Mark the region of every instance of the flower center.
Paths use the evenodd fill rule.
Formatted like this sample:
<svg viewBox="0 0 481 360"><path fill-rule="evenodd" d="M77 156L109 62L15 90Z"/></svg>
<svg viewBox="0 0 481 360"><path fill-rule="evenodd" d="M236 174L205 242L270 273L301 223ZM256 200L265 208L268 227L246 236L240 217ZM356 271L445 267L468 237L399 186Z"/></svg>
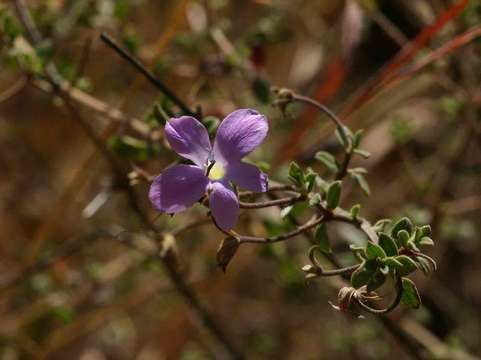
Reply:
<svg viewBox="0 0 481 360"><path fill-rule="evenodd" d="M219 180L223 178L225 174L225 170L223 166L220 162L216 162L211 166L209 166L210 171L209 169L207 176L208 174L209 179L214 180L214 181Z"/></svg>

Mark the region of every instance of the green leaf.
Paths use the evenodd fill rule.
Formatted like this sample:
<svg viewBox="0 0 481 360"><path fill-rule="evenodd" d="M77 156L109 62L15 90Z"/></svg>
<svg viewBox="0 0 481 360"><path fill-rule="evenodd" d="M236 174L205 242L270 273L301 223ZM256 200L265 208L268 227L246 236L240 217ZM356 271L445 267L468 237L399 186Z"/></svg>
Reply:
<svg viewBox="0 0 481 360"><path fill-rule="evenodd" d="M429 225L425 225L420 227L420 231L423 237L426 236L431 236L432 232L431 226Z"/></svg>
<svg viewBox="0 0 481 360"><path fill-rule="evenodd" d="M431 229L430 225L424 225L426 226L416 227L415 238L414 242L418 245L434 245L433 241L430 237L432 232ZM430 240L425 240L425 244L421 244L421 241L425 238L429 239Z"/></svg>
<svg viewBox="0 0 481 360"><path fill-rule="evenodd" d="M360 187L366 195L370 195L370 188L368 183L365 178L361 173L357 172L350 172L351 176Z"/></svg>
<svg viewBox="0 0 481 360"><path fill-rule="evenodd" d="M202 121L207 130L210 135L216 134L215 133L220 123L220 119L218 117L212 116L209 115L209 116L204 117Z"/></svg>
<svg viewBox="0 0 481 360"><path fill-rule="evenodd" d="M397 238L399 242L403 247L408 248L409 246L410 236L409 234L405 229L401 230L397 233Z"/></svg>
<svg viewBox="0 0 481 360"><path fill-rule="evenodd" d="M328 209L331 210L335 209L339 204L340 200L341 192L341 181L335 181L329 185L326 196L327 206Z"/></svg>
<svg viewBox="0 0 481 360"><path fill-rule="evenodd" d="M369 291L373 291L377 289L383 285L386 279L386 276L380 271L376 271L373 275L370 280L367 284L367 290Z"/></svg>
<svg viewBox="0 0 481 360"><path fill-rule="evenodd" d="M419 293L415 284L413 281L407 278L402 278L402 285L403 291L401 299L401 301L406 307L417 309L421 304L421 299Z"/></svg>
<svg viewBox="0 0 481 360"><path fill-rule="evenodd" d="M309 200L309 206L315 206L320 204L322 200L320 194L316 193L317 194L312 195Z"/></svg>
<svg viewBox="0 0 481 360"><path fill-rule="evenodd" d="M381 273L385 275L388 275L390 271L390 269L388 265L384 265L384 266L380 268Z"/></svg>
<svg viewBox="0 0 481 360"><path fill-rule="evenodd" d="M385 226L391 223L393 221L390 219L380 219L375 223L373 227L376 232L378 232L383 231Z"/></svg>
<svg viewBox="0 0 481 360"><path fill-rule="evenodd" d="M59 307L54 307L52 310L55 317L63 323L66 324L73 322L74 319L76 314L73 308L65 306L57 306Z"/></svg>
<svg viewBox="0 0 481 360"><path fill-rule="evenodd" d="M297 163L293 162L291 162L289 169L289 179L296 185L301 187L304 183L304 175Z"/></svg>
<svg viewBox="0 0 481 360"><path fill-rule="evenodd" d="M259 77L256 77L252 83L252 90L255 96L260 102L264 104L268 104L271 100L270 84L265 80Z"/></svg>
<svg viewBox="0 0 481 360"><path fill-rule="evenodd" d="M357 270L352 273L351 278L351 283L355 288L359 288L367 284L371 279L375 272L375 270L372 270L367 268L365 263L363 263Z"/></svg>
<svg viewBox="0 0 481 360"><path fill-rule="evenodd" d="M361 205L359 204L355 204L357 205L352 206L350 210L350 214L352 219L356 220L359 213Z"/></svg>
<svg viewBox="0 0 481 360"><path fill-rule="evenodd" d="M418 245L434 246L432 245L434 245L434 241L429 237L425 236L426 237L421 238L419 242L418 241Z"/></svg>
<svg viewBox="0 0 481 360"><path fill-rule="evenodd" d="M397 256L398 254L398 248L394 240L388 235L384 233L380 233L379 236L379 244L383 249L385 252L387 256Z"/></svg>
<svg viewBox="0 0 481 360"><path fill-rule="evenodd" d="M364 260L366 257L365 248L363 247L352 244L349 247L355 256L361 260Z"/></svg>
<svg viewBox="0 0 481 360"><path fill-rule="evenodd" d="M307 193L311 192L313 190L317 176L318 176L317 173L309 171L308 174L305 175L305 186Z"/></svg>
<svg viewBox="0 0 481 360"><path fill-rule="evenodd" d="M397 275L400 276L404 276L408 275L417 269L417 265L416 262L409 257L405 255L403 255L395 257L395 261L396 260L402 264L402 267L397 270Z"/></svg>
<svg viewBox="0 0 481 360"><path fill-rule="evenodd" d="M386 258L386 254L382 247L378 245L371 242L368 242L366 248L366 255L369 260L380 258L382 259Z"/></svg>
<svg viewBox="0 0 481 360"><path fill-rule="evenodd" d="M326 225L325 223L321 223L316 229L315 234L315 239L318 245L320 250L325 253L331 253L332 251L330 247L327 230Z"/></svg>
<svg viewBox="0 0 481 360"><path fill-rule="evenodd" d="M342 136L339 130L340 129L336 127L336 129L335 134L339 142L344 148L348 148L349 145ZM343 129L344 129L346 134L349 138L350 135L352 138L352 133L348 127L344 126Z"/></svg>
<svg viewBox="0 0 481 360"><path fill-rule="evenodd" d="M143 140L137 139L133 137L129 136L113 136L108 140L108 144L111 149L120 156L126 158L130 160L139 161L144 161L148 159L152 152L147 143Z"/></svg>
<svg viewBox="0 0 481 360"><path fill-rule="evenodd" d="M15 38L21 34L21 29L18 23L14 17L10 16L6 13L0 20L0 22L3 22L2 26L5 33L10 39L10 41L14 40Z"/></svg>
<svg viewBox="0 0 481 360"><path fill-rule="evenodd" d="M239 246L239 240L233 236L229 236L222 241L217 251L216 259L218 266L222 268L223 272L225 272L228 265L233 257L236 253Z"/></svg>
<svg viewBox="0 0 481 360"><path fill-rule="evenodd" d="M271 167L269 163L265 161L259 160L260 161L255 161L254 165L258 167L259 169L260 170L266 173L270 171Z"/></svg>
<svg viewBox="0 0 481 360"><path fill-rule="evenodd" d="M371 155L371 153L369 151L361 149L354 149L354 153L364 158L364 159L368 159Z"/></svg>
<svg viewBox="0 0 481 360"><path fill-rule="evenodd" d="M402 217L404 218L399 219L394 225L391 231L391 235L395 238L399 237L398 236L398 232L401 230L406 230L409 234L410 235L412 233L413 229L413 225L410 219L406 217Z"/></svg>
<svg viewBox="0 0 481 360"><path fill-rule="evenodd" d="M403 264L394 257L387 257L384 262L387 266L393 270L397 270L403 267Z"/></svg>
<svg viewBox="0 0 481 360"><path fill-rule="evenodd" d="M356 149L358 148L362 139L362 138L364 131L365 130L359 129L353 134L352 139L353 148Z"/></svg>
<svg viewBox="0 0 481 360"><path fill-rule="evenodd" d="M315 158L324 164L328 169L334 173L336 173L339 171L339 167L334 156L330 153L325 151L320 151L316 153Z"/></svg>

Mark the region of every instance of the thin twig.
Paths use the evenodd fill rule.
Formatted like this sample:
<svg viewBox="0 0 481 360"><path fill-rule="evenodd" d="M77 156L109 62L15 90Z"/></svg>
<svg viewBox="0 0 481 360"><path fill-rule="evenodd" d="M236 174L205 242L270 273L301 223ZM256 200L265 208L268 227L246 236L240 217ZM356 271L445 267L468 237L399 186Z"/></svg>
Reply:
<svg viewBox="0 0 481 360"><path fill-rule="evenodd" d="M278 184L272 185L268 184L268 189L266 192L262 193L253 192L249 191L240 192L238 195L240 198L249 196L256 195L268 194L274 192L283 192L283 191L287 192L291 192L298 193L294 186L290 185Z"/></svg>
<svg viewBox="0 0 481 360"><path fill-rule="evenodd" d="M292 100L308 104L315 107L317 109L328 116L334 123L344 144L345 153L343 161L339 170L336 174L335 177L336 180L342 180L346 176L352 156L353 150L354 150L350 140L346 132L346 128L341 119L331 110L326 106L315 100L309 97L294 93L292 93Z"/></svg>
<svg viewBox="0 0 481 360"><path fill-rule="evenodd" d="M339 117L332 111L328 107L313 99L306 96L301 95L294 93L292 95L292 100L305 103L315 107L316 108L327 115L335 124L343 141L347 145L351 143L346 133L344 125Z"/></svg>
<svg viewBox="0 0 481 360"><path fill-rule="evenodd" d="M105 33L101 33L100 37L102 41L108 45L112 49L122 58L134 67L138 71L143 74L148 81L156 87L174 103L187 115L195 116L196 112L191 110L182 100L158 79L157 79L153 73L149 70L137 59L133 55L129 54L126 50L120 47L109 35Z"/></svg>
<svg viewBox="0 0 481 360"><path fill-rule="evenodd" d="M309 221L305 224L301 226L296 229L281 235L270 237L264 237L242 236L244 235L239 236L239 243L251 243L264 244L278 242L287 240L305 232L315 227L324 221L324 217L318 217L320 218L315 218Z"/></svg>
<svg viewBox="0 0 481 360"><path fill-rule="evenodd" d="M239 204L240 208L245 209L256 209L277 206L285 206L294 204L298 202L304 201L306 199L306 195L300 194L299 195L292 197L285 198L268 201L267 201L252 203L245 202L239 201Z"/></svg>
<svg viewBox="0 0 481 360"><path fill-rule="evenodd" d="M310 248L308 252L308 256L314 268L315 274L322 277L329 276L338 276L347 275L358 269L362 264L357 264L350 266L336 269L332 270L325 270L319 261L316 256L316 251L320 251L319 245L315 245Z"/></svg>

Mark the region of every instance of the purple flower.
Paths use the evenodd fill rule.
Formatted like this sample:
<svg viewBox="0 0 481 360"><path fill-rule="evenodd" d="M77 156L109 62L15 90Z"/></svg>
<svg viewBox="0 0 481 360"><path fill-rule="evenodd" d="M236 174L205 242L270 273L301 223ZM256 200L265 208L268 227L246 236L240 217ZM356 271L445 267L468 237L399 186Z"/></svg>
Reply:
<svg viewBox="0 0 481 360"><path fill-rule="evenodd" d="M170 119L165 128L166 137L173 150L183 157L192 161L196 165L176 165L167 169L154 179L149 192L149 198L154 207L161 212L172 213L178 213L193 205L207 192L209 193L209 206L216 223L222 229L227 231L235 227L239 214L239 202L229 182L254 192L267 192L267 175L262 172L255 166L242 162L242 158L254 150L264 139L268 130L267 120L264 116L251 109L239 109L228 115L219 126L213 148L212 148L206 128L193 117L187 116Z"/></svg>

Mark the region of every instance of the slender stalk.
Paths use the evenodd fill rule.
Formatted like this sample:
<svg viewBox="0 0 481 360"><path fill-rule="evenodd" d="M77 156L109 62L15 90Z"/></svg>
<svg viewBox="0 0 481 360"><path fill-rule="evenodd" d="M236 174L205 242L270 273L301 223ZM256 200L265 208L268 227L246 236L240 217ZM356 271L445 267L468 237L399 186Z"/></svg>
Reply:
<svg viewBox="0 0 481 360"><path fill-rule="evenodd" d="M345 126L340 118L331 110L326 106L315 100L309 97L293 93L292 92L291 100L300 102L308 104L316 108L327 115L334 123L345 145L345 153L343 161L339 170L335 176L335 180L342 180L346 176L349 165L352 158L353 150L351 142L349 138L346 133Z"/></svg>
<svg viewBox="0 0 481 360"><path fill-rule="evenodd" d="M239 193L237 197L242 198L255 195L268 195L275 192L292 192L298 194L300 193L295 189L295 187L291 185L277 184L275 185L269 185L268 189L266 192L262 193L257 193L249 191L244 191Z"/></svg>
<svg viewBox="0 0 481 360"><path fill-rule="evenodd" d="M308 104L316 108L327 115L335 124L339 132L341 137L345 144L349 144L350 142L346 132L345 127L340 118L331 110L326 106L315 100L306 96L301 95L294 93L292 95L292 100Z"/></svg>
<svg viewBox="0 0 481 360"><path fill-rule="evenodd" d="M319 251L319 246L315 245L310 248L308 252L309 259L314 267L316 275L321 276L338 276L347 275L358 269L361 264L357 264L350 266L336 269L332 270L326 270L324 269L315 255L316 251Z"/></svg>
<svg viewBox="0 0 481 360"><path fill-rule="evenodd" d="M148 81L156 87L183 111L185 114L193 116L196 115L196 112L192 111L179 97L162 82L136 58L130 54L124 49L117 44L107 33L103 32L100 36L101 40L117 53L120 57L126 61L142 74L143 74Z"/></svg>
<svg viewBox="0 0 481 360"><path fill-rule="evenodd" d="M245 209L256 209L277 206L282 206L291 205L298 202L304 201L306 199L306 195L300 194L297 196L291 197L273 200L253 203L251 203L239 201L239 204L240 208Z"/></svg>
<svg viewBox="0 0 481 360"><path fill-rule="evenodd" d="M324 217L319 217L312 220L301 226L296 229L281 235L270 237L263 237L243 236L239 236L239 243L253 243L262 244L273 243L287 240L305 232L315 227L324 221Z"/></svg>

